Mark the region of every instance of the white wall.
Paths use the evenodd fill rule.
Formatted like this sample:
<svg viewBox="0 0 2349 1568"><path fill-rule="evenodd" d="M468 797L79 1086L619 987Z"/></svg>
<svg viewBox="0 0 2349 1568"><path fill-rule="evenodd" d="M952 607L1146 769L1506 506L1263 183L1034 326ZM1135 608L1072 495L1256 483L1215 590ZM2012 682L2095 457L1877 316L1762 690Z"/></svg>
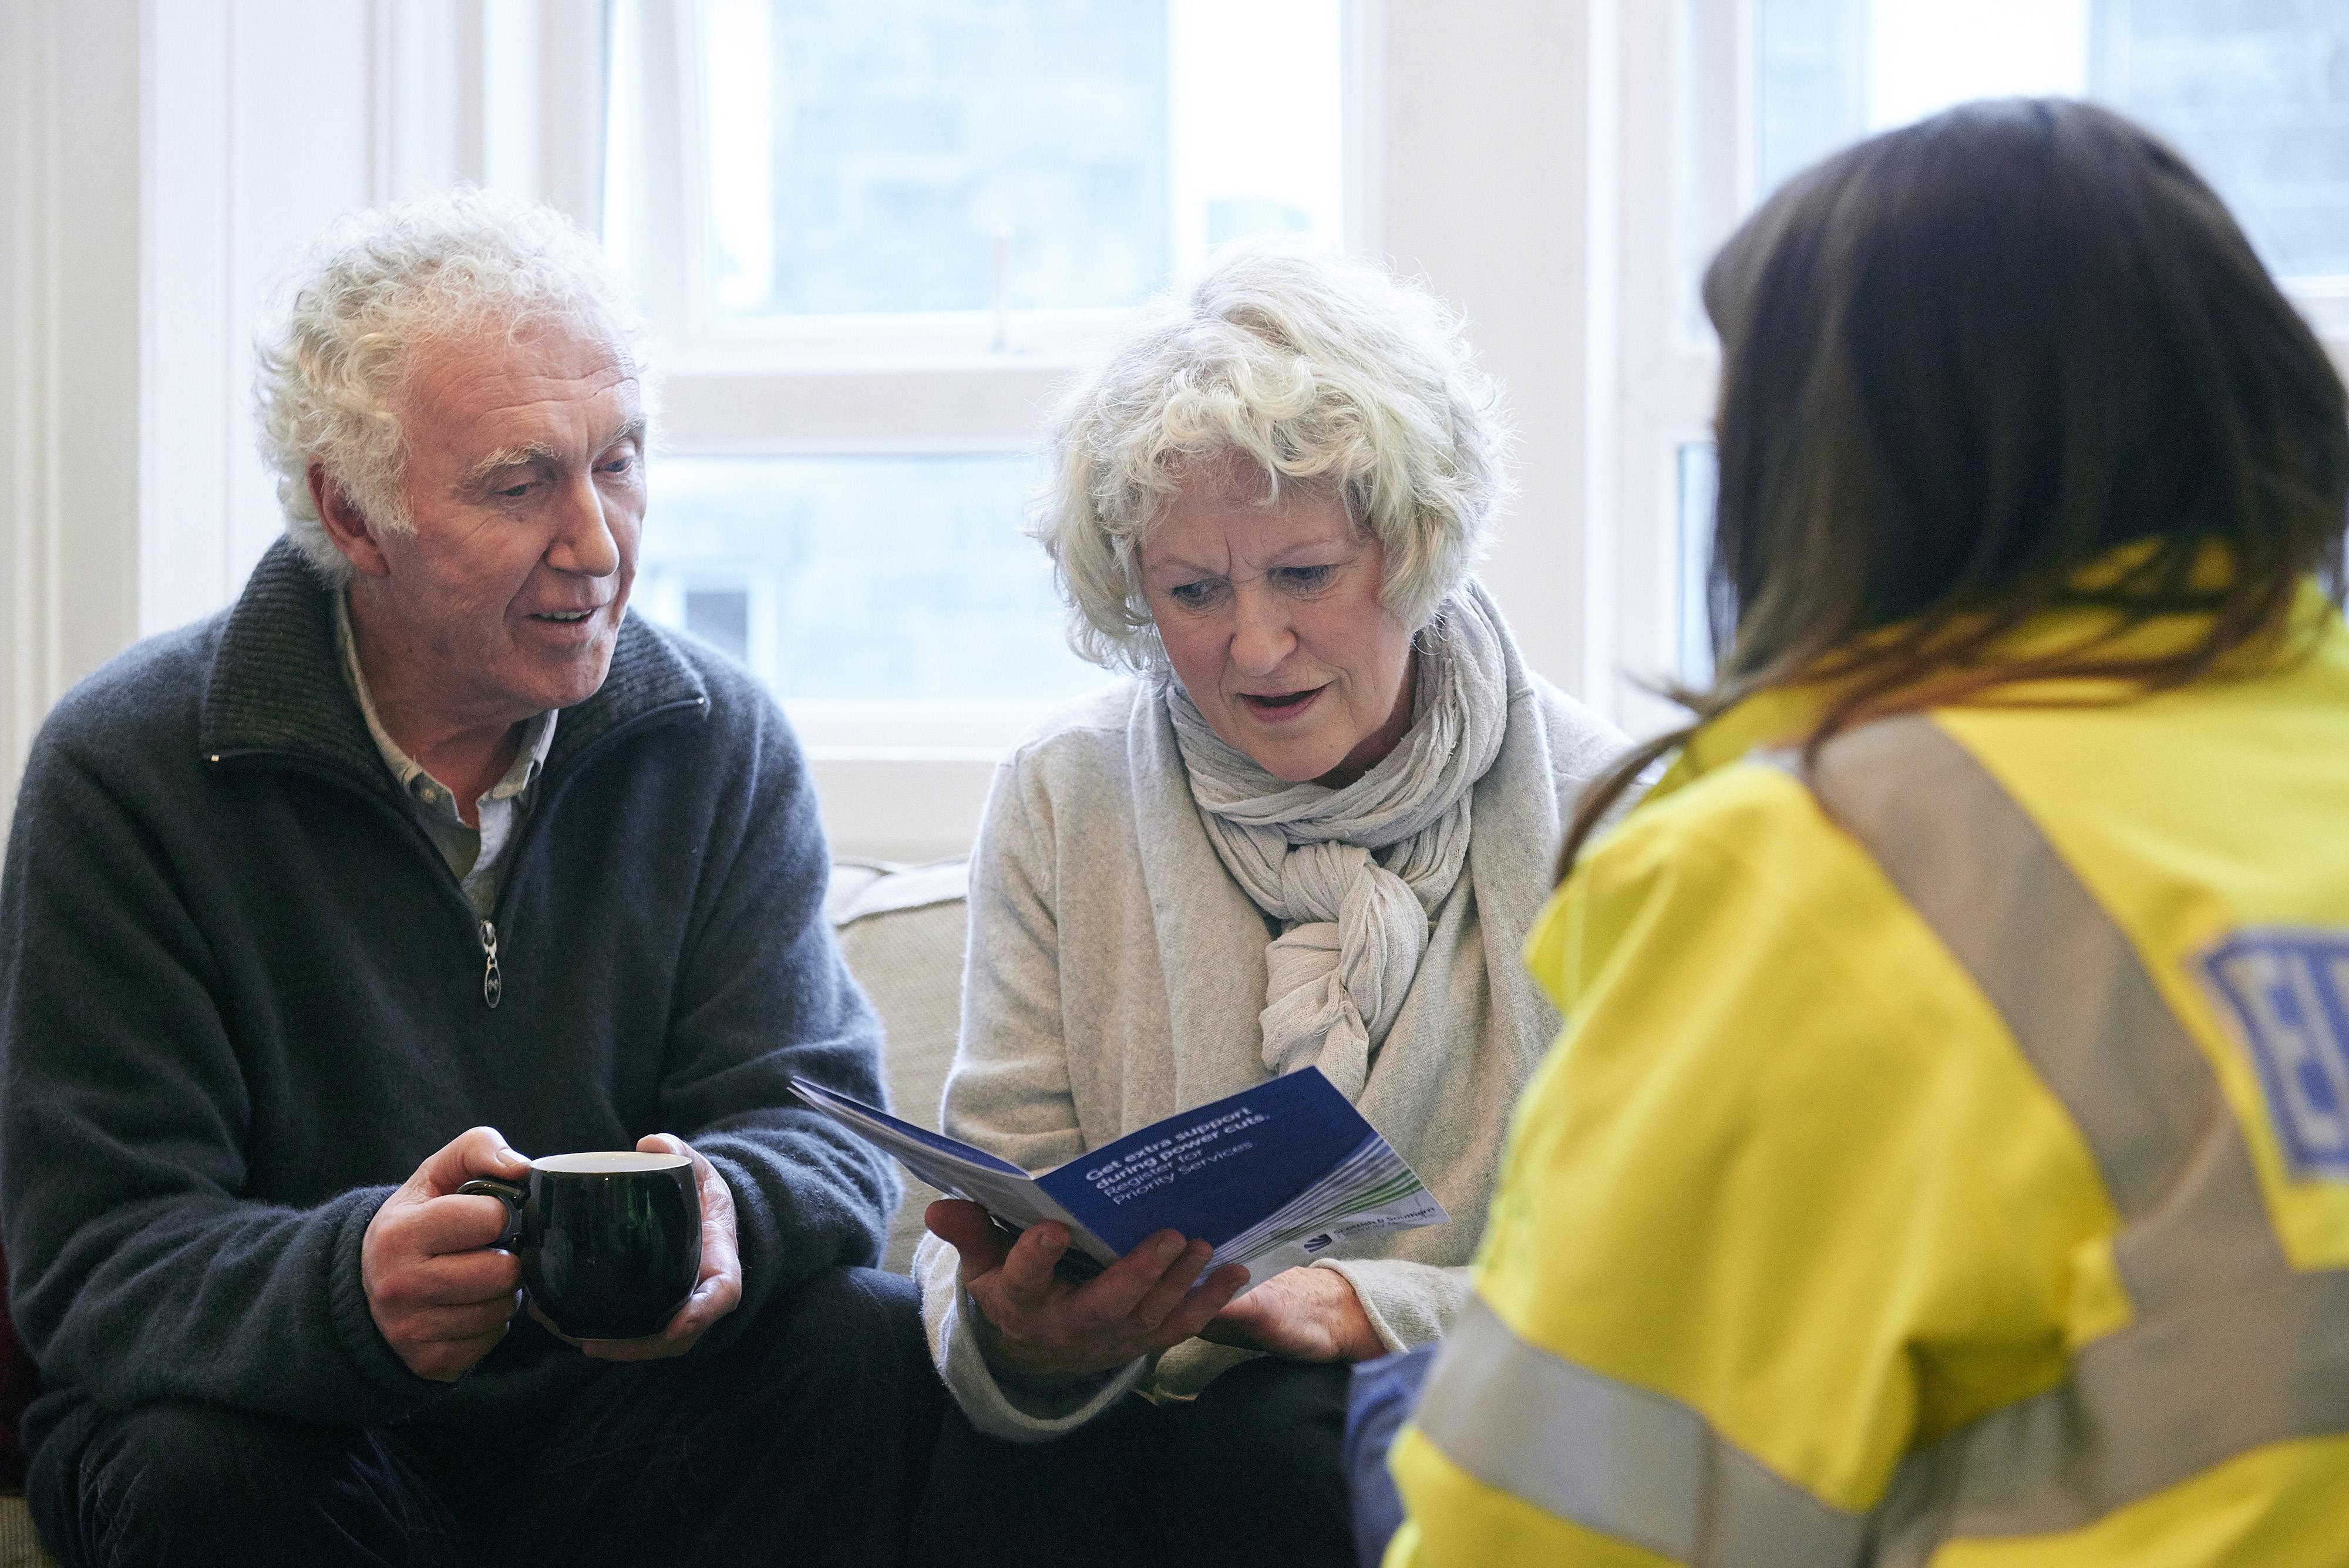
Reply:
<svg viewBox="0 0 2349 1568"><path fill-rule="evenodd" d="M141 298L148 413L140 456L140 631L146 633L181 624L227 603L278 527L274 490L253 445L250 388L253 343L266 296L307 235L341 211L367 201L374 190L370 14L365 6L305 5L299 0L170 0L150 11L146 176L139 192L147 286Z"/></svg>
<svg viewBox="0 0 2349 1568"><path fill-rule="evenodd" d="M7 489L6 526L0 550L0 777L11 800L22 756L40 717L70 683L131 639L138 628L139 386L140 14L137 0L79 0L74 4L0 7L0 100L5 140L0 151L5 243L0 243L0 462Z"/></svg>
<svg viewBox="0 0 2349 1568"><path fill-rule="evenodd" d="M1504 383L1521 431L1516 463L1518 494L1482 576L1508 617L1529 664L1569 691L1586 693L1605 659L1586 644L1589 539L1582 522L1595 500L1587 472L1594 396L1584 369L1610 344L1609 316L1589 309L1594 287L1606 291L1606 257L1588 244L1590 203L1609 194L1603 169L1593 179L1592 151L1605 145L1604 97L1593 99L1593 13L1603 24L1612 6L1544 0L1486 0L1441 5L1396 0L1383 7L1376 217L1361 237L1465 311L1484 365Z"/></svg>

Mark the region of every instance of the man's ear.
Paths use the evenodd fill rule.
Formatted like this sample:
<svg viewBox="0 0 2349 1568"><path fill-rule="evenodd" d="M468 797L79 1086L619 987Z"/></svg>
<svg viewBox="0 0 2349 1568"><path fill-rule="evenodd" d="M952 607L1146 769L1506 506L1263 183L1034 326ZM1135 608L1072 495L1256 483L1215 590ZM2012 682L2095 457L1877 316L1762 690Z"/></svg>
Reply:
<svg viewBox="0 0 2349 1568"><path fill-rule="evenodd" d="M381 549L377 528L338 483L326 474L323 462L314 459L307 466L305 478L318 515L328 536L355 568L364 575L381 577L389 576L389 565Z"/></svg>

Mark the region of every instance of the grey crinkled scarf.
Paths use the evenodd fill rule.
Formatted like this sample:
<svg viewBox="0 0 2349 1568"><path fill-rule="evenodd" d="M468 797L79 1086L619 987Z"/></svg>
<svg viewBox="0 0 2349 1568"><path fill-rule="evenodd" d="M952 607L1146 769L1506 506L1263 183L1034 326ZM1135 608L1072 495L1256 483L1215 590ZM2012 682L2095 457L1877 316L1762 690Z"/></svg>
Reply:
<svg viewBox="0 0 2349 1568"><path fill-rule="evenodd" d="M1428 953L1431 919L1462 876L1470 843L1472 787L1500 754L1507 722L1506 655L1499 617L1481 587L1472 582L1444 602L1419 638L1413 723L1395 750L1356 782L1340 789L1280 781L1218 738L1177 681L1166 681L1166 700L1201 818L1220 860L1251 900L1286 927L1268 949L1268 1003L1261 1015L1264 1063L1275 1075L1316 1064L1351 1101L1361 1096L1371 1064L1422 968L1432 961L1448 969L1456 955Z"/></svg>

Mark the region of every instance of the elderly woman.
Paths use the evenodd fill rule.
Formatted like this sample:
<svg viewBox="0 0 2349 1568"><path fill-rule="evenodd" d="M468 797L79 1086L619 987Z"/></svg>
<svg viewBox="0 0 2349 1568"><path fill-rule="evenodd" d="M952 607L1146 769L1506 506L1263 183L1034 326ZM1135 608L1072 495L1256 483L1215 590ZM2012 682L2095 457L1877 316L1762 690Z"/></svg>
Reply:
<svg viewBox="0 0 2349 1568"><path fill-rule="evenodd" d="M1348 1366L1440 1336L1463 1299L1512 1104L1558 1023L1518 960L1576 794L1620 748L1615 732L1526 668L1495 603L1470 575L1504 483L1496 400L1442 306L1370 265L1254 249L1227 255L1189 296L1151 313L1057 416L1058 478L1038 528L1070 601L1074 645L1131 677L1070 707L1027 737L998 772L973 865L963 1036L944 1101L947 1129L1030 1170L1053 1167L1164 1116L1316 1064L1412 1164L1452 1215L1447 1226L1378 1236L1233 1298L1243 1270L1198 1278L1212 1248L1165 1231L1083 1284L1055 1276L1065 1230L1039 1224L1009 1246L974 1204L936 1204L916 1264L936 1360L959 1407L944 1430L916 1556L953 1562L1162 1562L1212 1517L1218 1561L1346 1562L1348 1547L1338 1456Z"/></svg>

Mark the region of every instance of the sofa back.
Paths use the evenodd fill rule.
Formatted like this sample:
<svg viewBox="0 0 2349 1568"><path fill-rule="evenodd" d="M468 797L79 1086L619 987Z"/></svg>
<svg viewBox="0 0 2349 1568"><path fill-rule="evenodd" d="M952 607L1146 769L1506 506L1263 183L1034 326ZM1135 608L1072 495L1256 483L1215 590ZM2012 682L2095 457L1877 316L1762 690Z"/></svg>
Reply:
<svg viewBox="0 0 2349 1568"><path fill-rule="evenodd" d="M885 1030L885 1073L895 1115L936 1131L944 1084L957 1042L966 931L967 861L962 857L916 867L843 857L835 861L827 904L845 960L879 1012ZM904 1273L923 1231L923 1210L939 1193L907 1176L905 1199L895 1219L882 1267Z"/></svg>

